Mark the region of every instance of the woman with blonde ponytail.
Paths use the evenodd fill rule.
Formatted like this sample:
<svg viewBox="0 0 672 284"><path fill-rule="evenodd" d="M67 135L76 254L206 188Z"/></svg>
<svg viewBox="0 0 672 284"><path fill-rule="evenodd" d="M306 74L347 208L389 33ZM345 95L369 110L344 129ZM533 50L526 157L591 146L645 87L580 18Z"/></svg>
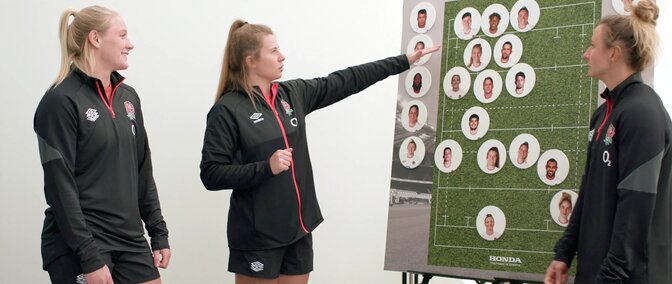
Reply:
<svg viewBox="0 0 672 284"><path fill-rule="evenodd" d="M438 47L419 50L407 55L401 55L336 71L325 77L307 80L276 81L281 79L285 58L270 27L237 20L231 26L226 44L216 100L208 115L201 164L201 179L208 190L233 189L227 231L230 250L228 270L236 274L235 279L237 284L260 283L300 284L308 282L309 274L313 267L312 232L323 220L317 202L306 136L305 118L307 114L348 97L389 76L403 72L423 55L437 51Z"/></svg>
<svg viewBox="0 0 672 284"><path fill-rule="evenodd" d="M591 121L589 134L590 140L584 176L579 195L564 235L555 245L555 257L546 271L545 284L564 283L568 278L568 268L577 254L577 271L575 283L672 283L672 233L670 221L672 217L672 122L659 97L653 89L643 83L641 72L655 61L658 39L655 27L659 11L657 5L648 0L640 0L633 6L631 16L616 15L603 18L594 30L591 43L584 55L588 68L588 75L605 83L607 89L600 95L607 101L597 109Z"/></svg>
<svg viewBox="0 0 672 284"><path fill-rule="evenodd" d="M62 13L59 30L61 46L61 67L57 78L44 95L37 109L34 120L34 128L37 135L45 182L44 191L47 203L42 238L43 269L47 270L53 283L161 283L158 267L167 268L170 258L167 228L162 216L157 192L152 173L152 165L139 97L133 88L123 83L124 79L117 71L128 69L127 56L134 46L130 41L124 19L117 13L101 6L90 6L79 11L67 10ZM151 238L151 248L144 236L145 228Z"/></svg>

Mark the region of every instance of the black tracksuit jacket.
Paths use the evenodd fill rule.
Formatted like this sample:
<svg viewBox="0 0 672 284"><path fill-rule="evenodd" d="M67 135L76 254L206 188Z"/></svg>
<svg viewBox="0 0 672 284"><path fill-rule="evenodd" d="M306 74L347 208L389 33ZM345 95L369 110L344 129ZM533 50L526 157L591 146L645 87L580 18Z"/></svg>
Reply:
<svg viewBox="0 0 672 284"><path fill-rule="evenodd" d="M576 253L578 258L576 283L672 283L672 196L670 191L672 184L672 154L670 150L672 127L669 116L657 94L648 86L643 83L639 73L635 73L612 90L606 90L602 95L607 101L598 108L591 121L589 139L588 157L578 200L566 231L555 247L555 259L570 264Z"/></svg>
<svg viewBox="0 0 672 284"><path fill-rule="evenodd" d="M115 72L111 75L113 91L109 105L101 80L90 77L75 67L62 83L46 92L37 109L34 120L34 129L37 135L44 175L46 201L49 207L46 211L42 235L42 255L44 268L59 256L74 252L80 259L83 272L88 273L100 268L105 264L100 257L100 252L111 251L151 252L144 234L143 221L151 239L153 250L168 248L168 232L162 216L157 191L152 174L152 166L139 98L134 89L122 82L124 78Z"/></svg>
<svg viewBox="0 0 672 284"><path fill-rule="evenodd" d="M403 55L348 68L332 73L326 77L309 80L291 80L273 84L270 104L262 99L256 101L256 109L246 93L234 90L229 91L217 101L208 114L201 164L201 179L207 190L234 189L231 196L227 232L230 248L242 250L259 250L285 246L301 238L317 227L323 219L317 202L306 136L305 117L311 112L329 105L358 92L391 75L398 74L409 68L407 57ZM274 176L270 170L269 159L277 149L293 148L293 162L290 169Z"/></svg>

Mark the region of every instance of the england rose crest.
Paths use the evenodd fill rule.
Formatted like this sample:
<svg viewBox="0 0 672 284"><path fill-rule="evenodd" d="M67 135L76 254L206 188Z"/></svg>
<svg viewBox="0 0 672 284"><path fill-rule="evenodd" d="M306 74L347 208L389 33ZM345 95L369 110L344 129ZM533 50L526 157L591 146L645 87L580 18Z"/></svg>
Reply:
<svg viewBox="0 0 672 284"><path fill-rule="evenodd" d="M613 124L610 124L607 131L606 136L604 140L605 146L612 144L614 135L615 135L615 126L614 128Z"/></svg>
<svg viewBox="0 0 672 284"><path fill-rule="evenodd" d="M288 103L282 99L281 98L281 103L285 111L288 116L291 116L293 112L293 110L289 104L290 103Z"/></svg>
<svg viewBox="0 0 672 284"><path fill-rule="evenodd" d="M134 107L132 103L128 101L125 101L124 104L127 113L127 117L131 120L135 120L135 112Z"/></svg>

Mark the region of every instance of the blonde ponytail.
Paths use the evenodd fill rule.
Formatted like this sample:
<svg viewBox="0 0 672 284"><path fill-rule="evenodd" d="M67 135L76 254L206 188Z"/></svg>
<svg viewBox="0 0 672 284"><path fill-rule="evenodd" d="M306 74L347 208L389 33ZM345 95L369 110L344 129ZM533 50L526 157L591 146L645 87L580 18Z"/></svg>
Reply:
<svg viewBox="0 0 672 284"><path fill-rule="evenodd" d="M215 103L227 92L233 90L243 90L250 98L252 104L256 107L255 103L261 95L253 89L248 77L248 69L244 59L248 56L252 56L257 59L263 44L263 36L269 35L273 35L273 31L268 26L255 24L250 24L242 20L237 20L232 23L230 28L224 54L220 77L217 92L215 98Z"/></svg>
<svg viewBox="0 0 672 284"><path fill-rule="evenodd" d="M88 74L92 74L95 64L93 56L91 52L91 46L87 39L89 32L95 30L104 33L109 27L110 20L119 14L109 9L99 6L91 6L83 9L78 12L73 9L68 9L63 12L60 19L59 28L59 35L61 54L61 65L57 77L52 86L55 87L61 83L66 78L70 71L70 65L73 64ZM73 17L72 23L69 23L71 17Z"/></svg>

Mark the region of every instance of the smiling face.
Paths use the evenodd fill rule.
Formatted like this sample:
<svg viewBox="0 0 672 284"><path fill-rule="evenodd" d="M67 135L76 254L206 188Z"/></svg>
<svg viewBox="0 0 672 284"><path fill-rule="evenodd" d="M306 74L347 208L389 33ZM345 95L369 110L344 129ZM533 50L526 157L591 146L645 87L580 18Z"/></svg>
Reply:
<svg viewBox="0 0 672 284"><path fill-rule="evenodd" d="M548 160L545 167L546 171L546 178L549 180L553 180L556 176L556 172L558 168L557 166L557 162L553 160Z"/></svg>
<svg viewBox="0 0 672 284"><path fill-rule="evenodd" d="M415 142L412 141L408 143L407 148L407 157L412 158L414 157L414 154L416 150L416 146Z"/></svg>
<svg viewBox="0 0 672 284"><path fill-rule="evenodd" d="M479 124L479 119L475 117L473 117L469 119L469 127L471 132L476 132Z"/></svg>
<svg viewBox="0 0 672 284"><path fill-rule="evenodd" d="M501 18L498 14L492 14L489 18L489 32L492 34L496 34L498 30L498 26L500 22Z"/></svg>
<svg viewBox="0 0 672 284"><path fill-rule="evenodd" d="M494 228L495 222L493 217L491 216L487 216L484 221L485 226L487 235L492 235L494 232Z"/></svg>
<svg viewBox="0 0 672 284"><path fill-rule="evenodd" d="M275 36L271 34L263 35L262 46L257 57L249 56L250 73L255 77L260 79L262 84L269 84L273 81L281 78L284 65L283 63L285 59L284 55L280 52L278 44Z"/></svg>
<svg viewBox="0 0 672 284"><path fill-rule="evenodd" d="M493 149L491 149L487 152L486 163L487 161L486 168L489 170L493 170L498 167L498 163L499 157L497 151Z"/></svg>
<svg viewBox="0 0 672 284"><path fill-rule="evenodd" d="M134 47L129 38L126 26L124 20L118 15L111 18L110 23L110 27L104 32L97 34L100 42L98 47L95 52L95 55L97 67L106 72L110 72L120 70L124 70L128 68L127 56Z"/></svg>
<svg viewBox="0 0 672 284"><path fill-rule="evenodd" d="M521 9L518 13L518 18L517 20L519 29L525 29L529 23L529 11L526 9Z"/></svg>

